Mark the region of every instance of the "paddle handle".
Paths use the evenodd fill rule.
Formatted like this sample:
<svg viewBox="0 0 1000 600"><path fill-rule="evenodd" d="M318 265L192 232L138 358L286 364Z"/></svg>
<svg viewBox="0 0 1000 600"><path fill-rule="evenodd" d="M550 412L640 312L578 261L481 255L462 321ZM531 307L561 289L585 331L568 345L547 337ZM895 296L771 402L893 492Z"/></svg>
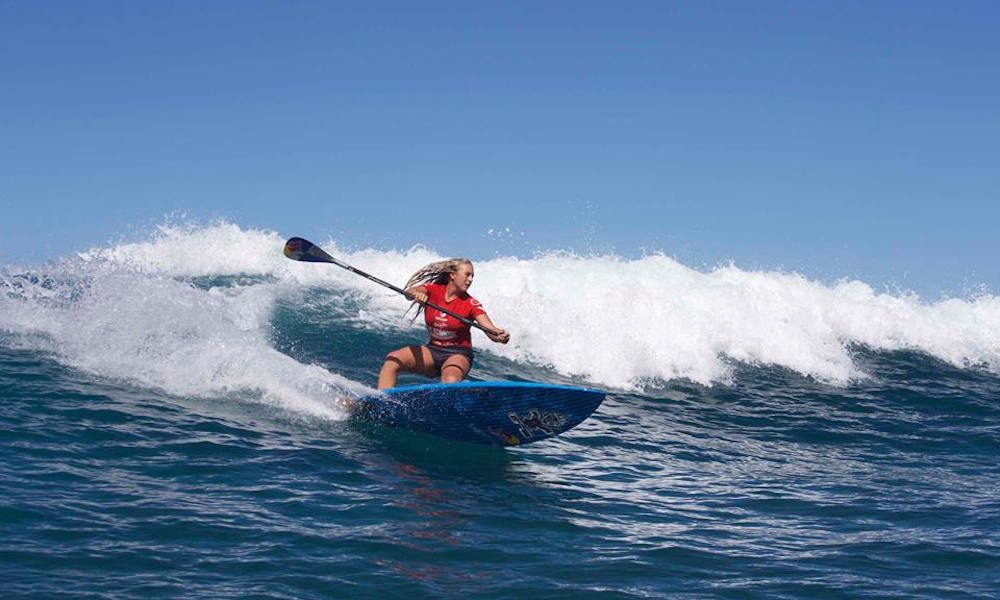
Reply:
<svg viewBox="0 0 1000 600"><path fill-rule="evenodd" d="M403 289L354 267L335 258L324 251L318 246L302 238L294 237L286 242L284 249L285 256L293 260L309 262L322 262L334 264L349 271L401 294L409 300L414 300L413 296ZM428 301L423 304L453 317L466 325L478 328L488 334L497 335L497 332L478 323Z"/></svg>

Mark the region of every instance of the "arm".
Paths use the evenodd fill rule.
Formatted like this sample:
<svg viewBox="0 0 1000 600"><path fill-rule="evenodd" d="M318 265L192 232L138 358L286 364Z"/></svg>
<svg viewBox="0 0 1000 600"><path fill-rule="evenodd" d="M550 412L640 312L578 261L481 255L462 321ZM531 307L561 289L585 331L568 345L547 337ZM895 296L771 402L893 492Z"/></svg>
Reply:
<svg viewBox="0 0 1000 600"><path fill-rule="evenodd" d="M428 300L427 288L423 285L418 285L405 290L407 297L416 302L422 304Z"/></svg>
<svg viewBox="0 0 1000 600"><path fill-rule="evenodd" d="M505 330L496 326L491 320L485 312L475 317L475 321L482 326L495 332L494 334L486 333L486 334L492 341L503 344L509 343L510 334Z"/></svg>

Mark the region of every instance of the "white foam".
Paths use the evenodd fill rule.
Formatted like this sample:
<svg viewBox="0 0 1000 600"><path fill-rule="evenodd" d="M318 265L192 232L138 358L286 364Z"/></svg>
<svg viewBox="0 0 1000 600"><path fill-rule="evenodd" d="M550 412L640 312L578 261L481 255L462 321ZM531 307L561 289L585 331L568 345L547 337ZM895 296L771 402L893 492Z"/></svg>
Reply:
<svg viewBox="0 0 1000 600"><path fill-rule="evenodd" d="M106 248L97 248L78 254L86 263L104 263L118 265L137 271L169 276L200 276L238 274L268 274L280 270L287 261L281 253L274 254L274 247L281 248L283 243L276 233L256 230L244 230L233 224L221 223L208 227L199 227L192 225L161 225L150 241L121 244Z"/></svg>
<svg viewBox="0 0 1000 600"><path fill-rule="evenodd" d="M960 367L973 365L1000 372L1000 299L993 295L929 302L911 294L878 293L861 281L843 281L831 286L790 273L744 270L732 265L699 272L664 255L652 255L630 260L612 256L588 257L554 253L529 259L501 258L477 261L473 294L483 302L495 322L513 332L509 346L495 345L476 331L476 347L514 360L535 362L594 384L623 388L682 377L706 384L727 380L733 361L780 366L839 385L864 376L848 350L854 342L885 350L918 349ZM87 301L70 309L50 308L40 299L27 303L1 300L0 329L27 330L35 327L56 341L77 366L100 373L133 378L179 393L206 394L250 387L305 412L327 412L330 389L356 388L361 385L314 366L302 365L272 349L267 342L267 324L276 295L311 286L346 289L362 296L364 308L351 320L360 326L398 329L417 328L402 317L408 303L396 294L335 266L289 261L281 254L284 236L223 223L209 227L164 227L151 241L84 252L75 268L89 271ZM330 254L399 286L420 266L443 257L428 249L347 251L328 239L321 244ZM174 278L239 274L264 275L270 283L206 292Z"/></svg>
<svg viewBox="0 0 1000 600"><path fill-rule="evenodd" d="M992 296L927 304L915 296L877 294L867 284L851 280L830 287L794 274L744 271L731 265L706 272L695 271L665 256L650 256L628 262L612 257L593 258L553 255L529 261L502 259L480 265L479 293L497 321L516 331L517 344L501 351L510 356L550 363L562 372L579 373L604 384L626 387L642 380L686 377L705 384L726 379L730 372L725 357L749 363L778 365L837 384L863 376L850 357L848 344L861 343L877 349L918 349L957 365L980 364L997 371L1000 366L1000 300Z"/></svg>
<svg viewBox="0 0 1000 600"><path fill-rule="evenodd" d="M299 414L338 419L345 417L337 398L371 392L370 388L315 365L302 364L272 348L268 340L269 320L279 289L274 283L230 288L199 289L187 282L149 271L149 263L133 264L150 250L146 247L131 255L119 247L108 255L127 257L128 267L91 256L87 261L66 261L51 268L41 282L7 274L2 281L9 294L0 294L0 328L21 335L21 344L51 352L66 364L99 376L132 382L185 397L208 397L233 396L265 403ZM174 275L180 274L182 262L168 252L158 257ZM196 261L191 270L200 274L207 270ZM171 250L162 240L155 243L160 249ZM189 240L184 240L179 251L186 253Z"/></svg>

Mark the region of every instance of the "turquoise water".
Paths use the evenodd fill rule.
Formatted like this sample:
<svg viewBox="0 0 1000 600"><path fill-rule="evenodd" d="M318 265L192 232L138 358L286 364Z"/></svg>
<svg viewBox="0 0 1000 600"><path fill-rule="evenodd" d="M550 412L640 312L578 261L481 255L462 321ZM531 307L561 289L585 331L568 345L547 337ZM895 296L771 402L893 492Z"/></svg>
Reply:
<svg viewBox="0 0 1000 600"><path fill-rule="evenodd" d="M525 348L492 348L481 338L475 378L584 383L607 390L609 397L594 416L563 436L519 449L486 449L401 431L354 425L338 410L335 395L367 390L387 349L421 338L420 330L399 319L406 303L377 314L371 303L392 301L335 280L288 280L282 273L205 274L181 261L188 273L73 261L38 269L6 269L0 313L0 572L4 597L171 597L794 598L996 598L1000 592L1000 381L987 350L977 360L949 361L945 350L880 348L847 340L842 347L856 375L844 381L790 365L721 357L725 374L707 383L654 374L625 387L595 364L590 374L572 374L589 354L530 361L532 335L548 348L559 343L541 334L552 322L519 332Z"/></svg>

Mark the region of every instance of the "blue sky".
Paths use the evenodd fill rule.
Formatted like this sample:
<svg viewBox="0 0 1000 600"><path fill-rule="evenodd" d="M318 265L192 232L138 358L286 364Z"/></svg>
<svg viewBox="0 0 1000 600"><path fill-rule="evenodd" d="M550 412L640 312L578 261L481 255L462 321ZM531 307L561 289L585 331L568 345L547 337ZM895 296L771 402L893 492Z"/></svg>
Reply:
<svg viewBox="0 0 1000 600"><path fill-rule="evenodd" d="M420 242L444 254L478 258L559 249L633 256L659 250L699 269L730 260L745 268L784 268L825 280L850 277L924 293L963 293L979 283L1000 291L1000 35L1000 7L992 2L530 2L488 3L170 2L3 2L0 13L0 263L35 262L115 240L142 237L171 213L206 222L220 217L244 226L321 239L332 236L352 247L404 248Z"/></svg>

